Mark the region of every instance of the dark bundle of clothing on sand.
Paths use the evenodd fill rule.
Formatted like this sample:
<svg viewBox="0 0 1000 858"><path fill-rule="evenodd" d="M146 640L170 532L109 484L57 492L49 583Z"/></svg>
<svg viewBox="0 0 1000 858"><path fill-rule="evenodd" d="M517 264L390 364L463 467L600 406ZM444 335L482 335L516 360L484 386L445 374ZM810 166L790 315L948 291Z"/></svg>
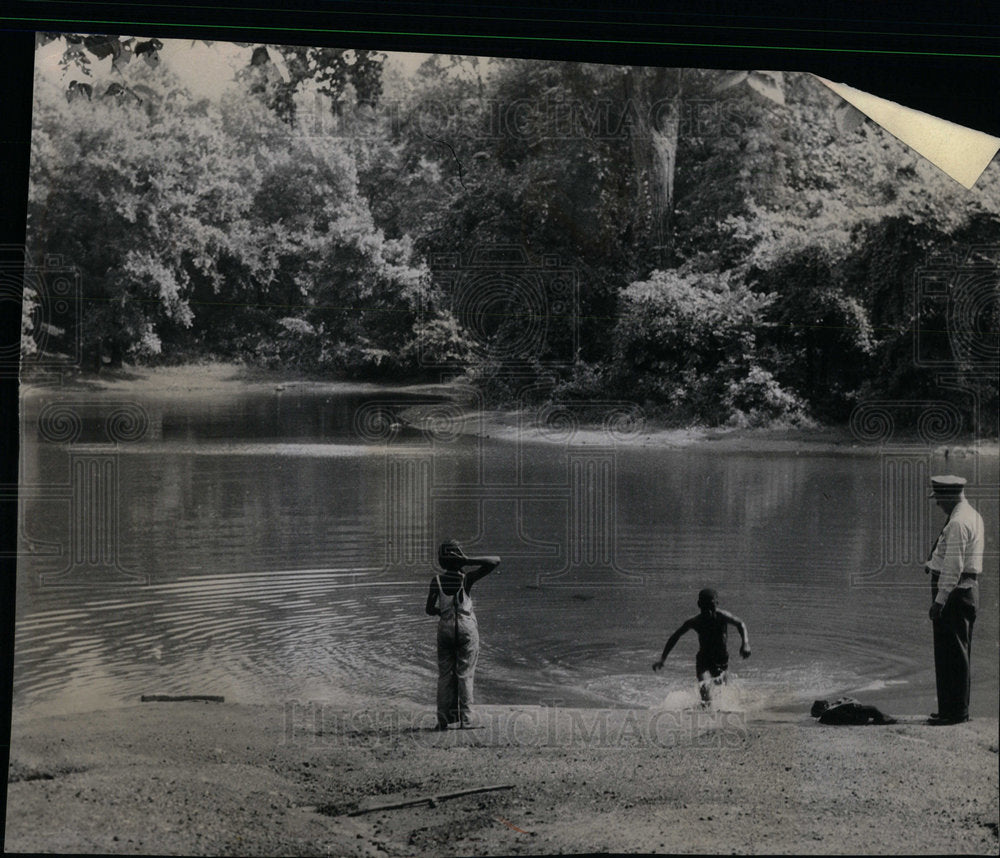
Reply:
<svg viewBox="0 0 1000 858"><path fill-rule="evenodd" d="M888 725L897 723L896 719L887 716L874 706L863 705L856 699L849 697L843 697L835 700L831 703L825 700L816 700L811 709L811 716L819 719L819 723L830 725Z"/></svg>

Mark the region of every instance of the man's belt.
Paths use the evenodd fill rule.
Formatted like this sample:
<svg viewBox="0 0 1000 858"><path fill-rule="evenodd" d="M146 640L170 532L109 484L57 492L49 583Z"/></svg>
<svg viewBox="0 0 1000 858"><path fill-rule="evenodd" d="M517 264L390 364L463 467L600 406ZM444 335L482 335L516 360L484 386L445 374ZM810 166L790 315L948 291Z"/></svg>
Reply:
<svg viewBox="0 0 1000 858"><path fill-rule="evenodd" d="M961 583L963 581L977 581L980 573L976 572L964 572L961 573L957 583ZM940 571L938 570L925 567L925 573L929 573L932 577L932 581L936 581L940 576Z"/></svg>

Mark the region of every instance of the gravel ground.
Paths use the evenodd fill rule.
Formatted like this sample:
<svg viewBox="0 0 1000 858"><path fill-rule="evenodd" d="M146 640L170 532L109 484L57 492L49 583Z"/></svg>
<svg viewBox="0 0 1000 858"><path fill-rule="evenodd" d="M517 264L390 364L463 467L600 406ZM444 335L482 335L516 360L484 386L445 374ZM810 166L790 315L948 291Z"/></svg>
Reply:
<svg viewBox="0 0 1000 858"><path fill-rule="evenodd" d="M747 722L742 713L669 712L653 710L585 710L482 707L477 730L433 732L433 712L396 709L347 713L315 707L163 702L101 712L15 722L12 738L5 849L14 852L363 856L556 854L576 852L657 852L998 854L998 721L986 718L946 729L908 721L889 727L823 727L807 717L787 722ZM374 805L488 786L510 787L395 809L374 810Z"/></svg>

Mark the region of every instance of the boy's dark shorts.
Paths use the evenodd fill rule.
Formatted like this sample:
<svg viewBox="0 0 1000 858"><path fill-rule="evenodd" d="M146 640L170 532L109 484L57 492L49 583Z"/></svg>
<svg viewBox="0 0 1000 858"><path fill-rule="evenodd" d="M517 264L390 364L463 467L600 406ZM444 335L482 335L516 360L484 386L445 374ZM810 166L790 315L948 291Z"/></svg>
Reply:
<svg viewBox="0 0 1000 858"><path fill-rule="evenodd" d="M696 676L700 678L703 673L708 671L713 678L716 678L728 670L728 656L721 659L717 657L706 656L699 652L696 656Z"/></svg>

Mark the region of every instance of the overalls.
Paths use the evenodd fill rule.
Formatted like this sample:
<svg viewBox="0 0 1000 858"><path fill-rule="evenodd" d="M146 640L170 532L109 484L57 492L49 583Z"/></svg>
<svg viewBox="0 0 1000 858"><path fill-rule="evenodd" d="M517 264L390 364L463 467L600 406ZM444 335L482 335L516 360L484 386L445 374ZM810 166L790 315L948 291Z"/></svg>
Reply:
<svg viewBox="0 0 1000 858"><path fill-rule="evenodd" d="M479 651L479 634L471 597L464 589L464 578L459 588L453 596L446 595L441 586L440 576L435 576L439 591L440 612L437 635L438 665L439 675L437 693L437 719L440 726L466 719L473 700L474 673Z"/></svg>

